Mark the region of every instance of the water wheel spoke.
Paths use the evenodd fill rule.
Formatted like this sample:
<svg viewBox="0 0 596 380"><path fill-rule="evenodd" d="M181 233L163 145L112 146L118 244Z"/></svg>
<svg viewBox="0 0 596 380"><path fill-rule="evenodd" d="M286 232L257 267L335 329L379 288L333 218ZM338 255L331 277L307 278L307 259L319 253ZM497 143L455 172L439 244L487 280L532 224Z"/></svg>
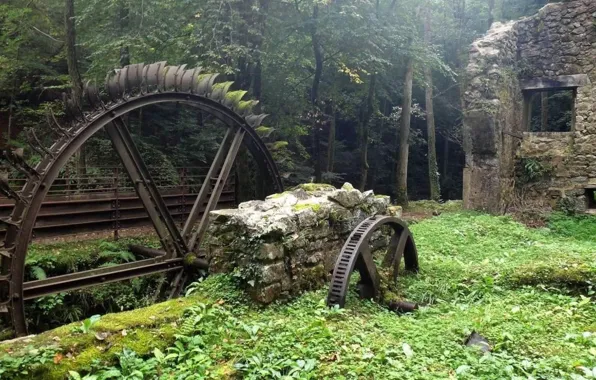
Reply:
<svg viewBox="0 0 596 380"><path fill-rule="evenodd" d="M409 230L402 230L399 234L399 241L397 246L396 251L395 259L393 263L393 273L392 275L394 283L395 281L396 283L399 272L399 270L406 246L407 243L410 238Z"/></svg>
<svg viewBox="0 0 596 380"><path fill-rule="evenodd" d="M387 268L392 267L395 261L396 256L400 239L400 234L396 233L394 233L391 237L387 252L382 263L382 267Z"/></svg>
<svg viewBox="0 0 596 380"><path fill-rule="evenodd" d="M165 258L180 257L186 254L188 250L184 241L157 187L150 174L148 169L139 152L126 125L122 119L116 119L112 122L104 127L109 136L117 153L121 160L145 209L148 214L155 229L159 237L166 254Z"/></svg>
<svg viewBox="0 0 596 380"><path fill-rule="evenodd" d="M356 266L360 274L360 294L366 298L373 298L377 296L377 290L379 287L379 280L377 270L374 261L369 242L363 242L359 250L360 254L357 260Z"/></svg>
<svg viewBox="0 0 596 380"><path fill-rule="evenodd" d="M209 213L215 209L228 178L239 150L242 144L245 135L245 131L241 129L237 129L227 151L227 153L218 177L212 191L211 196L204 211L198 226L188 242L188 247L191 252L195 251L197 244L199 244L208 226L209 218Z"/></svg>
<svg viewBox="0 0 596 380"><path fill-rule="evenodd" d="M233 137L233 133L231 128L228 128L225 134L217 153L204 181L201 186L200 190L189 215L183 227L182 234L183 238L188 241L193 228L200 216L200 213L209 193L212 189L211 183L211 179L217 175L221 169L226 157L226 149L228 149Z"/></svg>

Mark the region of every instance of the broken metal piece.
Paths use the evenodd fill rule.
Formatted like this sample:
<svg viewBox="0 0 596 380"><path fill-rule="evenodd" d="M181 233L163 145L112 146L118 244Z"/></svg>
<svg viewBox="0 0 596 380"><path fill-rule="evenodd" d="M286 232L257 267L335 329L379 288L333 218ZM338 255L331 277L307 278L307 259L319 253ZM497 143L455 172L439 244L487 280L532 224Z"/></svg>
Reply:
<svg viewBox="0 0 596 380"><path fill-rule="evenodd" d="M392 227L393 233L390 244L384 262L393 267L393 275L396 280L402 258L405 258L405 269L417 273L419 268L416 246L407 226L402 220L394 217L382 217L374 216L365 220L358 226L354 230L342 248L336 262L327 299L327 305L344 307L351 275L355 269L360 272L360 281L358 285L360 295L366 298L377 298L380 293L380 278L372 254L372 248L370 240L374 232L385 226Z"/></svg>
<svg viewBox="0 0 596 380"><path fill-rule="evenodd" d="M465 345L469 347L474 347L478 348L481 352L486 353L491 351L492 349L487 339L479 334L475 331L473 331L466 339L464 343L464 345Z"/></svg>
<svg viewBox="0 0 596 380"><path fill-rule="evenodd" d="M62 136L70 136L71 134L68 129L65 128L61 126L52 110L51 111L51 107L46 115L46 117L48 122L48 126L59 135Z"/></svg>
<svg viewBox="0 0 596 380"><path fill-rule="evenodd" d="M33 128L29 128L25 130L30 147L37 153L41 156L47 155L54 156L54 154L41 143L34 131Z"/></svg>
<svg viewBox="0 0 596 380"><path fill-rule="evenodd" d="M39 178L40 174L25 161L24 156L24 148L18 148L13 150L8 149L3 151L3 155L9 163L10 165L30 178Z"/></svg>
<svg viewBox="0 0 596 380"><path fill-rule="evenodd" d="M388 308L393 311L399 314L407 313L411 313L415 311L419 308L418 304L405 301L393 301L389 303Z"/></svg>
<svg viewBox="0 0 596 380"><path fill-rule="evenodd" d="M5 172L0 174L0 192L8 198L24 202L25 201L23 197L17 192L12 189L9 184L8 173Z"/></svg>

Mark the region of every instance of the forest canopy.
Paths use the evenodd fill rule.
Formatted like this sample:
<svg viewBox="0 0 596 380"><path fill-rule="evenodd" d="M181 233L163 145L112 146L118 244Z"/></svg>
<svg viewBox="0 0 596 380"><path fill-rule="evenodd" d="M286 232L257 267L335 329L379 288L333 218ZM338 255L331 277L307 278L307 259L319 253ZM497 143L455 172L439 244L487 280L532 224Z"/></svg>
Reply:
<svg viewBox="0 0 596 380"><path fill-rule="evenodd" d="M107 73L130 63L165 61L222 73L222 80L235 81L234 89L245 89L269 116L260 133L268 138L269 146L288 185L306 182L352 183L357 187L391 195L404 204L409 199L456 199L461 197L463 158L461 130L462 118L460 91L470 43L486 32L493 22L515 19L535 12L548 1L544 0L129 0L8 0L0 4L0 127L4 145L24 146L24 131L31 127L41 139L52 140L46 118L50 109L61 118L63 93L80 99L84 82L102 83ZM196 134L197 116L186 110L156 106L130 119L130 125L146 160L161 167L204 166L217 148L217 135L209 127ZM111 162L104 148L108 142L99 138L91 140L73 163L79 171Z"/></svg>

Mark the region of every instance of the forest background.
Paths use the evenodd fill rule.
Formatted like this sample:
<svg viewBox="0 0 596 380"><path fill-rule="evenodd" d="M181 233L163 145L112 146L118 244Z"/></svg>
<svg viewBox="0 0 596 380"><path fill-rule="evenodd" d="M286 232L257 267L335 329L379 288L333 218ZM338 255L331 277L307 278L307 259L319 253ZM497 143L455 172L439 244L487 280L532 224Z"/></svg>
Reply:
<svg viewBox="0 0 596 380"><path fill-rule="evenodd" d="M85 82L103 83L108 72L131 63L165 61L202 67L204 71L222 73L221 80L234 80L234 88L248 90L248 97L259 100L261 111L270 115L259 132L266 140L288 185L305 182L352 183L357 187L392 196L399 204L414 199L461 199L463 165L461 91L470 43L485 33L494 21L505 21L533 14L549 1L545 0L73 0L4 0L0 6L0 128L3 145L24 146L28 128L49 144L55 138L47 120L49 109L59 118L64 115L62 101L65 94L81 100ZM219 132L192 111L176 107L154 106L130 118L129 124L146 162L175 178L175 168L208 165L217 148ZM97 167L117 164L103 136L93 138L69 165L82 174ZM247 176L247 170L236 170L238 176ZM34 152L27 152L32 160L39 159Z"/></svg>

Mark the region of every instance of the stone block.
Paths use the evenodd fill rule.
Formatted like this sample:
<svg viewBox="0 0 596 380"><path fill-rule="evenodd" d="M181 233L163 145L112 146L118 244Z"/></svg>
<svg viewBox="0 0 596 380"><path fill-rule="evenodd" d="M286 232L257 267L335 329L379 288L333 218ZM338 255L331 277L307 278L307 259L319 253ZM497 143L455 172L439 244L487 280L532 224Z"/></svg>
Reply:
<svg viewBox="0 0 596 380"><path fill-rule="evenodd" d="M281 281L284 276L286 276L285 265L283 262L279 262L272 264L263 266L261 269L261 274L260 278L259 283L264 284L269 284Z"/></svg>
<svg viewBox="0 0 596 380"><path fill-rule="evenodd" d="M284 249L282 244L265 243L261 245L259 254L257 259L264 261L273 261L282 258L284 255Z"/></svg>

